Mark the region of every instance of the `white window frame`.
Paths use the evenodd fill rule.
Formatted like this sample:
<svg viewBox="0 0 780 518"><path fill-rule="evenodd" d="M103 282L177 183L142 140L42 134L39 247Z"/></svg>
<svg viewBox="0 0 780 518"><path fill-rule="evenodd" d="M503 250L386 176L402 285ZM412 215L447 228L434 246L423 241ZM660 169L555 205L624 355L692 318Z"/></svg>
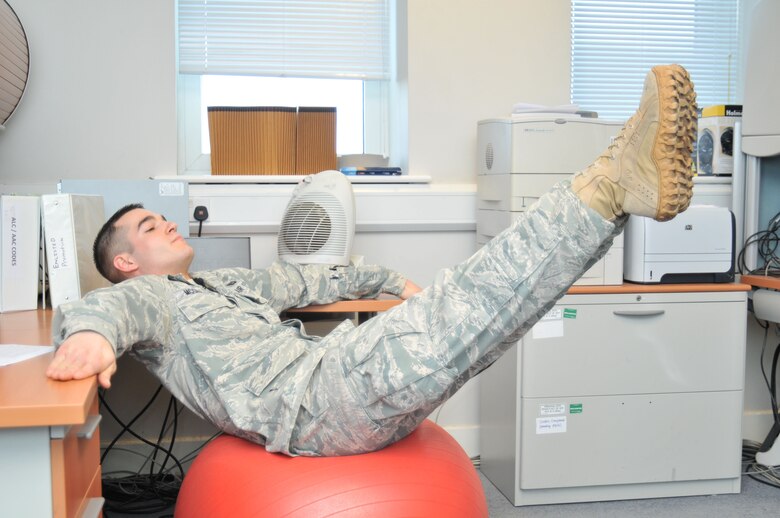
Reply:
<svg viewBox="0 0 780 518"><path fill-rule="evenodd" d="M211 155L202 152L202 124L200 76L180 74L178 78L178 133L179 147L178 152L179 160L178 171L180 175L207 175L211 173ZM363 153L388 157L389 153L390 130L389 125L389 95L390 85L384 81L364 81L363 95L364 117Z"/></svg>
<svg viewBox="0 0 780 518"><path fill-rule="evenodd" d="M389 157L394 133L402 133L401 128L392 128L397 125L396 119L391 112L391 106L397 102L397 86L392 78L397 77L395 49L397 48L398 15L399 5L395 0L391 0L389 24L390 36L390 80L363 80L363 94L364 118L363 152ZM210 154L204 154L201 149L202 125L200 75L178 74L177 87L178 129L178 174L183 175L208 175L211 171Z"/></svg>

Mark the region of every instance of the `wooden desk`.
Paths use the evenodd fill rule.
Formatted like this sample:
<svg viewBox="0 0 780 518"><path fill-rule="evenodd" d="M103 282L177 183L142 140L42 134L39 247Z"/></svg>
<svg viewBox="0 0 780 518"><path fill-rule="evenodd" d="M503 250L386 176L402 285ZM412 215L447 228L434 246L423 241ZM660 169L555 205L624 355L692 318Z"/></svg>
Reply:
<svg viewBox="0 0 780 518"><path fill-rule="evenodd" d="M700 283L678 284L642 284L626 282L621 285L605 286L572 286L566 294L609 294L632 293L676 293L731 292L749 291L750 287L744 281L741 283Z"/></svg>
<svg viewBox="0 0 780 518"><path fill-rule="evenodd" d="M648 284L624 283L620 285L607 285L573 286L566 292L570 295L583 294L655 293L717 292L726 292L749 291L751 285L759 285L746 281L747 276L742 276L742 283L700 283L678 284ZM379 312L385 311L402 303L404 301L396 297L381 296L376 299L345 300L327 304L314 305L286 310L287 315L327 313L357 313L359 324ZM780 289L780 280L774 279L778 287L775 289Z"/></svg>
<svg viewBox="0 0 780 518"><path fill-rule="evenodd" d="M757 288L765 288L769 289L780 290L780 278L778 277L757 275L742 275L740 279L741 282Z"/></svg>
<svg viewBox="0 0 780 518"><path fill-rule="evenodd" d="M0 498L3 516L99 517L102 508L98 406L96 377L63 383L46 378L45 370L51 360L52 352L17 364L0 367L0 456L2 463L0 474ZM27 311L0 314L0 343L30 344L50 344L51 311Z"/></svg>
<svg viewBox="0 0 780 518"><path fill-rule="evenodd" d="M385 311L402 303L403 300L393 297L382 297L374 299L345 300L327 304L316 305L312 305L302 308L289 309L285 313L289 315L326 313L357 313L359 323L362 323L379 312Z"/></svg>

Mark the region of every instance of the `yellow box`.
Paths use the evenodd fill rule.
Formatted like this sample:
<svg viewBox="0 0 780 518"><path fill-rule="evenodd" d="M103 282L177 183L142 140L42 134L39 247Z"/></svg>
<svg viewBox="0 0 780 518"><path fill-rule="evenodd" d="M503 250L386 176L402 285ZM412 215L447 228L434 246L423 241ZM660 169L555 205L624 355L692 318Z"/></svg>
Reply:
<svg viewBox="0 0 780 518"><path fill-rule="evenodd" d="M714 105L701 108L701 117L714 117L719 116L738 117L742 117L742 105L735 105L728 104L724 105Z"/></svg>

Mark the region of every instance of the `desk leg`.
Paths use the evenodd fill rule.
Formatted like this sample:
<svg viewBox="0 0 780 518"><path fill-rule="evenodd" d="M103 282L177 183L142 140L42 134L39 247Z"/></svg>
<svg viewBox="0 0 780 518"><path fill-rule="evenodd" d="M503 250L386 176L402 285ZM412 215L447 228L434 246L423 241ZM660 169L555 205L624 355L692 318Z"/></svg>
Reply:
<svg viewBox="0 0 780 518"><path fill-rule="evenodd" d="M0 500L2 507L2 516L22 516L51 517L53 509L52 496L49 427L33 427L31 428L10 428L0 430L0 460Z"/></svg>
<svg viewBox="0 0 780 518"><path fill-rule="evenodd" d="M364 323L368 320L373 317L378 313L374 312L359 312L357 316L359 325Z"/></svg>

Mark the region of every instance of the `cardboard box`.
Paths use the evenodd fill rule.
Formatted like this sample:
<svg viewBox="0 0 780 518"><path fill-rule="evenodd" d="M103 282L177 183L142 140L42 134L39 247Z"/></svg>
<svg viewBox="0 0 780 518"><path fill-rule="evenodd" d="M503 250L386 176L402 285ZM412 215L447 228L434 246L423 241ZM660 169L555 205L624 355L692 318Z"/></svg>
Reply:
<svg viewBox="0 0 780 518"><path fill-rule="evenodd" d="M306 175L337 168L336 141L336 107L208 107L208 114L211 149L211 163L212 175Z"/></svg>
<svg viewBox="0 0 780 518"><path fill-rule="evenodd" d="M336 134L337 124L335 107L302 107L298 108L297 129L296 156L296 174L313 174L328 170L335 170L338 166L336 151Z"/></svg>
<svg viewBox="0 0 780 518"><path fill-rule="evenodd" d="M740 117L722 116L701 117L698 122L698 137L696 145L697 161L697 174L704 176L710 175L721 176L729 176L733 174L734 161L733 156L733 133L734 123Z"/></svg>
<svg viewBox="0 0 780 518"><path fill-rule="evenodd" d="M211 152L211 175L286 175L295 174L295 153L297 109L293 107L208 107L208 115Z"/></svg>

